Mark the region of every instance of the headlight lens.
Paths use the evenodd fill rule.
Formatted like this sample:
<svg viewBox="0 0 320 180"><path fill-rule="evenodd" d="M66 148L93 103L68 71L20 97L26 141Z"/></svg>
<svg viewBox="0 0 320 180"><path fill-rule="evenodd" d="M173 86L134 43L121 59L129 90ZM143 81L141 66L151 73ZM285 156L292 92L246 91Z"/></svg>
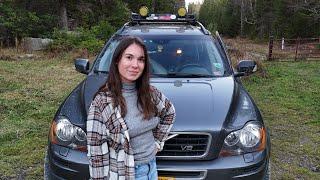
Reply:
<svg viewBox="0 0 320 180"><path fill-rule="evenodd" d="M242 145L245 147L251 148L257 145L260 141L261 136L260 129L261 129L258 125L254 124L249 124L246 126L241 130L239 138Z"/></svg>
<svg viewBox="0 0 320 180"><path fill-rule="evenodd" d="M239 141L239 133L237 130L236 132L232 132L226 137L224 141L227 146L232 146L238 143Z"/></svg>
<svg viewBox="0 0 320 180"><path fill-rule="evenodd" d="M71 141L74 135L74 131L75 132L72 124L66 119L62 119L57 123L56 128L56 134L59 139L60 140L65 142L70 141Z"/></svg>
<svg viewBox="0 0 320 180"><path fill-rule="evenodd" d="M266 145L266 134L265 129L261 123L259 122L254 121L250 121L241 129L236 131L230 132L232 133L228 134L224 141L224 144L220 153L221 156L225 156L236 155L244 154L250 152L254 152L264 150Z"/></svg>
<svg viewBox="0 0 320 180"><path fill-rule="evenodd" d="M81 128L77 127L76 126L76 131L75 138L79 141L86 141L86 134L85 133Z"/></svg>
<svg viewBox="0 0 320 180"><path fill-rule="evenodd" d="M66 146L71 148L85 151L86 149L86 134L81 128L74 125L70 123L70 122L67 118L63 117L62 117L57 120L58 121L53 121L51 125L50 134L50 141L55 144L61 145L62 146Z"/></svg>

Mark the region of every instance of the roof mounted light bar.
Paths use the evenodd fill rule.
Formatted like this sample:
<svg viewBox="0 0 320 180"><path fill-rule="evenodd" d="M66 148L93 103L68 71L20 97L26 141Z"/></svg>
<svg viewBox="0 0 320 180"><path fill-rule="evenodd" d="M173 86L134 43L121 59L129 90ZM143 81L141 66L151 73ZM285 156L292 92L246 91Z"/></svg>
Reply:
<svg viewBox="0 0 320 180"><path fill-rule="evenodd" d="M124 28L130 24L132 25L137 24L167 23L171 23L169 24L176 23L187 23L196 26L200 27L199 28L204 34L208 35L212 34L199 22L195 20L195 15L191 14L187 14L187 12L185 8L179 8L177 14L149 14L148 8L146 6L142 6L139 10L139 14L137 13L132 13L131 16L131 22L125 24L120 31L121 32Z"/></svg>
<svg viewBox="0 0 320 180"><path fill-rule="evenodd" d="M178 22L185 22L194 23L196 22L195 17L195 16L191 14L187 14L187 10L183 7L179 8L177 14L149 14L148 8L145 6L141 6L139 10L139 14L135 13L132 13L131 17L131 21L135 23L146 22L173 22L171 23Z"/></svg>
<svg viewBox="0 0 320 180"><path fill-rule="evenodd" d="M146 22L173 22L171 23L178 22L187 22L192 23L192 24L196 22L195 17L194 15L186 15L186 16L182 18L175 16L177 15L171 14L152 14L149 16L144 18L140 16L140 15L136 13L132 13L131 17L131 21L135 23Z"/></svg>

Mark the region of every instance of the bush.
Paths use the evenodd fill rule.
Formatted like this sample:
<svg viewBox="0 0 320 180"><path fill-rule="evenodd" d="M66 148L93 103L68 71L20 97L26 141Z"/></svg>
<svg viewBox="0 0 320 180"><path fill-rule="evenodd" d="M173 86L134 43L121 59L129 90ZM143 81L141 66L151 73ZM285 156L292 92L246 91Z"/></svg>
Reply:
<svg viewBox="0 0 320 180"><path fill-rule="evenodd" d="M97 39L104 40L109 39L114 32L115 32L115 28L111 25L110 25L108 21L100 21L98 25L94 26L91 28L91 32L94 34Z"/></svg>
<svg viewBox="0 0 320 180"><path fill-rule="evenodd" d="M55 29L52 37L54 41L51 44L49 49L54 52L58 52L57 53L66 51L70 51L74 49L86 49L91 53L97 53L102 48L105 41L114 33L115 29L114 27L110 25L107 21L101 21L98 25L94 26L90 29L78 28L74 31L68 31Z"/></svg>
<svg viewBox="0 0 320 180"><path fill-rule="evenodd" d="M99 52L103 46L104 45L104 41L96 39L90 39L80 42L80 44L78 48L87 49L90 53L94 53L95 54Z"/></svg>
<svg viewBox="0 0 320 180"><path fill-rule="evenodd" d="M70 32L63 30L54 29L53 36L52 34L53 42L50 44L49 49L52 51L56 52L69 51L77 47L77 42L78 44L77 37L77 36L75 32Z"/></svg>

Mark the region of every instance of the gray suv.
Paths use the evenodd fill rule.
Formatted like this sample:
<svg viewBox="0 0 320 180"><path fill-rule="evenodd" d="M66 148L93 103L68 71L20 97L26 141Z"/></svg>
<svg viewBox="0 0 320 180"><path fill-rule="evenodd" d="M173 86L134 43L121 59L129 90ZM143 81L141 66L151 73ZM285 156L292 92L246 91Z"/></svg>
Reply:
<svg viewBox="0 0 320 180"><path fill-rule="evenodd" d="M45 160L45 179L89 179L88 161L86 153L86 121L88 109L94 95L98 89L106 80L112 55L120 39L126 36L138 36L143 40L147 47L150 59L152 76L151 83L163 92L174 103L177 115L175 123L162 151L157 154L157 160L159 179L243 179L270 179L270 138L258 108L240 81L240 77L248 75L256 71L257 66L254 61L246 60L240 61L235 69L232 68L230 60L227 55L225 47L218 33L213 35L200 23L196 21L192 15L153 15L146 17L133 13L131 21L127 23L110 38L91 66L87 59L75 59L76 70L87 75L87 76L70 94L61 105L55 115L49 131L48 149Z"/></svg>

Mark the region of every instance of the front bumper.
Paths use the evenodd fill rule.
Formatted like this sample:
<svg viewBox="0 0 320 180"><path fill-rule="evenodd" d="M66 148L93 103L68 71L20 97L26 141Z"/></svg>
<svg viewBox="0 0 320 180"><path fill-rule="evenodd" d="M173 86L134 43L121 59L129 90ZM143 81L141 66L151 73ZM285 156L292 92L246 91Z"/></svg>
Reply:
<svg viewBox="0 0 320 180"><path fill-rule="evenodd" d="M245 155L226 157L219 157L218 159L207 161L171 161L157 160L157 167L159 176L175 177L177 179L238 179L263 179L267 170L269 158L269 153L267 149L263 151L255 153L250 153ZM49 179L89 179L89 174L88 161L86 153L79 151L52 144L50 144L48 151L48 173Z"/></svg>
<svg viewBox="0 0 320 180"><path fill-rule="evenodd" d="M47 172L49 180L50 179L56 180L71 179L78 179L76 180L88 179L90 178L89 173L89 171L87 153L76 150L73 150L65 147L53 144L49 144L48 153L48 166Z"/></svg>
<svg viewBox="0 0 320 180"><path fill-rule="evenodd" d="M245 155L226 157L220 157L217 159L210 161L174 161L157 161L157 165L158 171L159 176L174 177L177 179L203 179L207 180L216 179L249 179L256 180L263 179L267 170L269 159L266 150L265 151L256 153L250 153Z"/></svg>

